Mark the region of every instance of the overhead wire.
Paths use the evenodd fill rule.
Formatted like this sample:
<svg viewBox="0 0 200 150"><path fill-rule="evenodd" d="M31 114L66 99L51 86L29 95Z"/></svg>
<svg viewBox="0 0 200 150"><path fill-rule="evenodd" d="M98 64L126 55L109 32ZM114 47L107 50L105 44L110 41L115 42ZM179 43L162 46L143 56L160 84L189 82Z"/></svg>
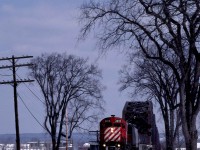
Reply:
<svg viewBox="0 0 200 150"><path fill-rule="evenodd" d="M30 114L39 125L45 130L47 130L45 128L34 115L30 110L22 98L17 91L17 94L20 99L22 103ZM25 85L29 90L41 103L45 104L31 89L23 82L21 82L25 84ZM0 74L0 76L11 76L13 75ZM22 80L22 78L15 72L19 79ZM16 70L17 72L18 67ZM12 70L11 68L10 70Z"/></svg>
<svg viewBox="0 0 200 150"><path fill-rule="evenodd" d="M3 75L5 74L0 74L0 76L13 76L11 75L5 75L7 74Z"/></svg>
<svg viewBox="0 0 200 150"><path fill-rule="evenodd" d="M39 101L45 105L45 103L32 91L27 85L27 84L23 82L23 83L28 89ZM16 74L21 81L22 78L17 74Z"/></svg>
<svg viewBox="0 0 200 150"><path fill-rule="evenodd" d="M19 94L20 93L17 93L18 97L19 97L23 104L26 108L30 114L41 127L46 130L45 128L34 115L30 110L22 98Z"/></svg>
<svg viewBox="0 0 200 150"><path fill-rule="evenodd" d="M26 108L30 114L42 128L46 130L45 128L34 115L30 110L22 98L19 94L20 93L16 93L18 94L18 96L22 102L23 104ZM45 105L45 103L39 98L40 97L36 95L28 86L28 85L23 82L22 83L27 87L25 88L29 88L28 89L41 103ZM17 77L21 80L23 79L16 73Z"/></svg>

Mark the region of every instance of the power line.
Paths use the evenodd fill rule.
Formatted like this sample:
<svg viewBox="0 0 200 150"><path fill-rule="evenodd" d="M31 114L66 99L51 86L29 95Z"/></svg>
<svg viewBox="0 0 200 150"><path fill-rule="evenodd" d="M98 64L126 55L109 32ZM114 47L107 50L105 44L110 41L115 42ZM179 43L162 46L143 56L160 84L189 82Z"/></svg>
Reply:
<svg viewBox="0 0 200 150"><path fill-rule="evenodd" d="M26 104L25 103L21 96L20 97L19 93L17 93L18 97L19 97L23 104L26 108L30 114L41 127L46 130L45 128L34 115L30 110Z"/></svg>
<svg viewBox="0 0 200 150"><path fill-rule="evenodd" d="M47 105L39 98L40 97L36 95L27 85L28 84L23 83L29 90L39 101L45 105ZM19 79L21 79L19 75L17 74L15 75L17 75Z"/></svg>
<svg viewBox="0 0 200 150"><path fill-rule="evenodd" d="M19 150L20 150L20 137L19 128L18 113L18 109L17 92L17 87L18 83L28 82L32 82L33 80L26 79L24 80L17 80L16 77L16 69L20 67L30 66L33 65L29 63L23 64L19 64L15 63L20 59L31 58L34 56L26 56L16 57L13 55L12 57L0 58L0 61L5 61L7 60L11 62L11 65L4 65L0 66L0 69L7 69L7 68L12 70L13 80L9 81L6 81L0 82L0 84L11 84L13 85L14 95L14 105L15 117L15 121L16 137L16 149Z"/></svg>
<svg viewBox="0 0 200 150"><path fill-rule="evenodd" d="M13 75L8 75L0 74L0 76L11 76Z"/></svg>

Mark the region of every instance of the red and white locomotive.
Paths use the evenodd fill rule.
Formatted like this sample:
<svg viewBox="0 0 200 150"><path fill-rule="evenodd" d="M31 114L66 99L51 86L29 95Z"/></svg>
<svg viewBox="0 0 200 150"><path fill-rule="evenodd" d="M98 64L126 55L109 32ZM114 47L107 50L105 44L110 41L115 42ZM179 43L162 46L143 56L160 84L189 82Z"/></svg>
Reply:
<svg viewBox="0 0 200 150"><path fill-rule="evenodd" d="M108 150L125 149L127 138L127 124L125 120L121 118L117 117L116 118L113 114L111 117L105 118L100 122L100 150Z"/></svg>
<svg viewBox="0 0 200 150"><path fill-rule="evenodd" d="M104 118L100 123L100 142L99 144L100 150L151 150L149 149L160 150L160 145L159 136L155 120L155 116L153 113L153 107L151 102L147 101L145 102L137 101L135 102L126 102L122 114L122 118L116 117L113 115L110 117Z"/></svg>
<svg viewBox="0 0 200 150"><path fill-rule="evenodd" d="M148 150L152 149L152 145L144 141L150 138L150 135L144 134L139 133L137 128L133 125L132 124L128 124L124 119L112 115L111 117L104 118L100 123L100 142L99 144L100 150Z"/></svg>

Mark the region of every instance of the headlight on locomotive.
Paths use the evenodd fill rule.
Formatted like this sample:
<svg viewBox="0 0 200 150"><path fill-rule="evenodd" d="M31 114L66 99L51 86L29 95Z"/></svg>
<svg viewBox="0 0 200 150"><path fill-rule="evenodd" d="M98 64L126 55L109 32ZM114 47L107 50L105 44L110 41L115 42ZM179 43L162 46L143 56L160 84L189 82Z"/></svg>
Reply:
<svg viewBox="0 0 200 150"><path fill-rule="evenodd" d="M121 145L119 144L117 144L117 146L119 149Z"/></svg>
<svg viewBox="0 0 200 150"><path fill-rule="evenodd" d="M114 132L114 128L111 128L111 133L113 133Z"/></svg>

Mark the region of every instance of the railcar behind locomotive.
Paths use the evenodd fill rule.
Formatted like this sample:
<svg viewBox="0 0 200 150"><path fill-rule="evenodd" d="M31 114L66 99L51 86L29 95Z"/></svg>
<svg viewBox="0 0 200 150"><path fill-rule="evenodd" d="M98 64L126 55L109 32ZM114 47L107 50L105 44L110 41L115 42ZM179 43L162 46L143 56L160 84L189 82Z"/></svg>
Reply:
<svg viewBox="0 0 200 150"><path fill-rule="evenodd" d="M158 130L156 125L155 116L153 113L153 106L152 102L146 101L147 102L135 101L133 102L126 102L126 103L123 110L122 117L123 118L116 117L113 115L110 117L104 118L100 123L100 150L152 150L150 149L156 150L160 150L160 144Z"/></svg>
<svg viewBox="0 0 200 150"><path fill-rule="evenodd" d="M100 150L148 150L152 148L152 145L146 144L142 142L144 140L140 139L138 138L140 138L138 130L133 124L129 124L123 119L113 115L110 117L104 118L100 123Z"/></svg>
<svg viewBox="0 0 200 150"><path fill-rule="evenodd" d="M105 118L100 122L100 150L118 150L125 149L127 138L127 124L125 120L121 118L117 117L116 118L113 114L111 117Z"/></svg>

